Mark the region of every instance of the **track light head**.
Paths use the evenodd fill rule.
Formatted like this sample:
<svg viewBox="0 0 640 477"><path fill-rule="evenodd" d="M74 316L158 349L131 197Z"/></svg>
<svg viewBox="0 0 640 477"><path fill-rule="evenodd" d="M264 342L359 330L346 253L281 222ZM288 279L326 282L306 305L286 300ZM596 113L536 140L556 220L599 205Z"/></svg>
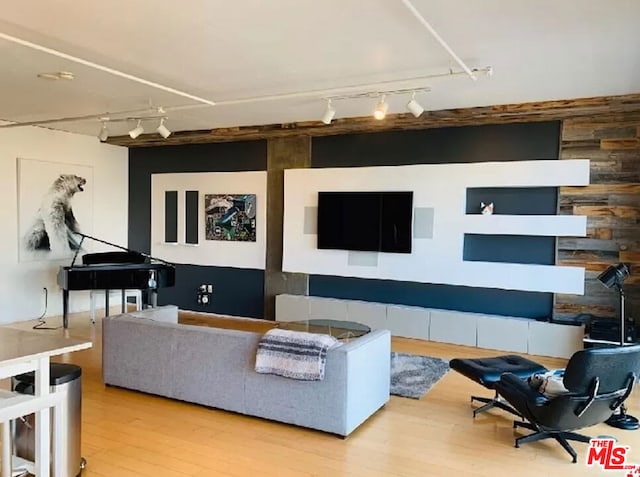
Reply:
<svg viewBox="0 0 640 477"><path fill-rule="evenodd" d="M383 120L386 116L386 114L388 110L388 105L386 102L386 98L383 94L380 100L376 106L373 113L374 118L378 120Z"/></svg>
<svg viewBox="0 0 640 477"><path fill-rule="evenodd" d="M144 128L142 127L141 120L138 120L137 125L135 128L129 131L129 136L133 139L137 138L138 136L144 132Z"/></svg>
<svg viewBox="0 0 640 477"><path fill-rule="evenodd" d="M327 104L326 109L323 115L321 120L322 122L323 123L327 125L331 123L336 113L336 111L333 107L330 98L327 102Z"/></svg>
<svg viewBox="0 0 640 477"><path fill-rule="evenodd" d="M412 113L414 117L418 118L424 111L424 109L422 105L415 99L415 91L412 95L411 99L407 104L406 106L408 110Z"/></svg>
<svg viewBox="0 0 640 477"><path fill-rule="evenodd" d="M106 120L105 122L104 120L102 123L101 129L98 136L99 140L102 142L106 141L109 135L109 133Z"/></svg>
<svg viewBox="0 0 640 477"><path fill-rule="evenodd" d="M164 125L165 118L162 118L158 127L156 130L156 132L166 139L167 138L171 135L171 131Z"/></svg>

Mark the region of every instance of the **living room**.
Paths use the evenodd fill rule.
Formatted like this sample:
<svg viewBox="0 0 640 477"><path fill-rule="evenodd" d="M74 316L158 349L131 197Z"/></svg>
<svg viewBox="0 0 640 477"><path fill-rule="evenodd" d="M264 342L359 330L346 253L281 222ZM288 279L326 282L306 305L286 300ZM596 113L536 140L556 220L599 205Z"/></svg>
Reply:
<svg viewBox="0 0 640 477"><path fill-rule="evenodd" d="M637 216L640 104L637 71L631 66L639 48L627 27L638 8L621 0L614 5L570 3L579 11L570 32L549 19L544 26L564 38L577 35L556 55L571 58L592 53L622 75L605 74L592 64L587 74L576 66L546 91L535 91L530 77L519 89L528 94L506 94L505 85L515 88L523 64L494 59L488 45L476 51L471 33L443 15L452 8L413 2L452 44L473 68L493 67L493 76L470 79L446 49L436 50L438 59L418 72L387 57L389 71L365 77L362 63L343 75L335 68L315 82L286 85L272 69L273 81L256 95L247 83L234 92L231 77L219 91L195 81L190 90L230 99L230 104L181 110L185 98L140 82L118 100L127 79L95 68L100 65L189 92L189 81L173 82L149 66L139 69L91 51L94 36L42 30L47 11L28 14L26 6L11 8L2 15L6 61L29 57L30 67L12 73L8 88L22 75L30 81L8 104L0 134L0 165L5 195L4 219L10 239L1 243L0 324L30 328L38 319L55 328L62 313L62 294L57 279L59 267L70 265L71 259L42 260L24 253L21 239L33 220L31 190L47 186L45 176L63 166L87 180L73 200L82 233L150 255L176 265L175 286L158 289L158 303L209 314L287 321L329 299L331 305L315 312L327 318L356 320L373 328L391 328L393 351L444 358L493 356L510 353L528 356L550 369L560 367L582 344L584 314L613 319L618 314L618 295L597 279L607 267L623 262L632 266L626 283L627 317L638 315ZM76 291L70 297L69 336L93 339L94 348L69 355L67 359L84 367L83 452L89 460L87 475L250 475L440 475L452 472L471 475L590 473L582 461L572 467L559 446L544 442L514 449L510 417L493 411L473 420L468 398L482 387L451 371L420 401L394 397L345 440L314 431L104 386L101 375L101 321L91 325L89 291ZM408 191L413 193L414 229L410 254L317 249L315 227L318 192ZM210 241L201 223L195 244L183 239L187 218L184 196L198 190L199 214L206 195L254 194L257 206L255 242ZM389 13L395 22L386 48L401 49L406 36L442 48L405 7L394 5ZM429 310L422 325L395 330L388 309ZM98 83L73 84L95 69L105 87L86 107L70 107L79 91L96 88ZM177 192L176 242L167 239L166 193ZM615 435L623 445L640 446L636 433L599 425L592 435ZM528 15L544 18L540 7L513 7L513 23L536 30ZM351 5L343 12L337 3L318 8L329 18L343 20L363 7ZM75 71L77 78L52 80L32 79L40 71ZM367 116L374 102L389 101L388 117L378 121ZM122 25L109 13L102 35L114 35ZM37 45L92 62L84 65L32 46ZM104 252L103 243L85 239L82 252ZM153 103L152 111L102 115L139 108L143 97ZM335 49L349 35L336 26L331 46ZM417 116L404 106L412 98L426 109ZM293 297L278 316L277 296ZM171 134L166 138L154 131L160 120ZM492 216L481 215L481 202L492 203ZM372 18L384 18L385 6L376 4ZM630 414L638 413L636 392L629 401ZM126 134L141 123L147 132L137 136ZM365 303L357 316L349 311L352 302ZM564 19L569 7L548 6ZM369 98L370 86L387 94ZM325 124L323 114L332 108L336 114ZM525 460L535 459L536 467L521 469ZM94 19L98 14L82 7L82 14ZM102 141L95 137L106 127L109 135ZM308 77L319 71L309 60ZM486 10L506 7L496 0ZM300 106L290 104L302 90ZM236 6L224 14L235 19ZM576 447L584 459L586 446Z"/></svg>

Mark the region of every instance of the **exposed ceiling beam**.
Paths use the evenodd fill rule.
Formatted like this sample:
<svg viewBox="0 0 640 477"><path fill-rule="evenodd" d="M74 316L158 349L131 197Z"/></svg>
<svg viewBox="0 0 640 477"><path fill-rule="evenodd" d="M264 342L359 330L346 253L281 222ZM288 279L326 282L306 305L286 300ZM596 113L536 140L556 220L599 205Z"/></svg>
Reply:
<svg viewBox="0 0 640 477"><path fill-rule="evenodd" d="M354 133L363 133L430 128L500 123L556 120L604 114L613 114L627 112L640 112L640 93L636 94L526 103L434 111L425 111L418 119L409 113L388 115L384 121L375 120L370 116L335 120L329 125L314 121L256 126L247 126L206 130L176 132L167 139L163 139L156 134L141 135L135 139L125 136L108 137L107 143L131 147L139 147L255 140L303 135L314 136L323 136Z"/></svg>

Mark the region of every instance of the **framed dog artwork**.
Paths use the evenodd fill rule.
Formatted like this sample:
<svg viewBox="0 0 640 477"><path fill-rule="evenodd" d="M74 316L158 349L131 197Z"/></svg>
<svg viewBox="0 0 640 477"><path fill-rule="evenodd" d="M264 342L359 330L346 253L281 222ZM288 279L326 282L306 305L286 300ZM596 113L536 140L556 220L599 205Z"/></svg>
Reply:
<svg viewBox="0 0 640 477"><path fill-rule="evenodd" d="M93 211L93 167L84 165L71 164L24 158L18 158L18 218L19 262L70 259L79 247L81 237L73 232L92 233Z"/></svg>

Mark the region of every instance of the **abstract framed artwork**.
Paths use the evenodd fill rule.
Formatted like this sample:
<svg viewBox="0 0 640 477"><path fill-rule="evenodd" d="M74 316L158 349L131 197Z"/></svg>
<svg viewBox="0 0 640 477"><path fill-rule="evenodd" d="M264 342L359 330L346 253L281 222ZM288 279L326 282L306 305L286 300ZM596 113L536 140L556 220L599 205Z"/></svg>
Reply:
<svg viewBox="0 0 640 477"><path fill-rule="evenodd" d="M205 194L205 240L256 242L256 194Z"/></svg>
<svg viewBox="0 0 640 477"><path fill-rule="evenodd" d="M19 261L59 260L72 257L80 245L80 238L75 231L91 235L93 216L93 168L89 166L32 159L18 158L17 162L18 174L18 235L19 245L18 249Z"/></svg>

